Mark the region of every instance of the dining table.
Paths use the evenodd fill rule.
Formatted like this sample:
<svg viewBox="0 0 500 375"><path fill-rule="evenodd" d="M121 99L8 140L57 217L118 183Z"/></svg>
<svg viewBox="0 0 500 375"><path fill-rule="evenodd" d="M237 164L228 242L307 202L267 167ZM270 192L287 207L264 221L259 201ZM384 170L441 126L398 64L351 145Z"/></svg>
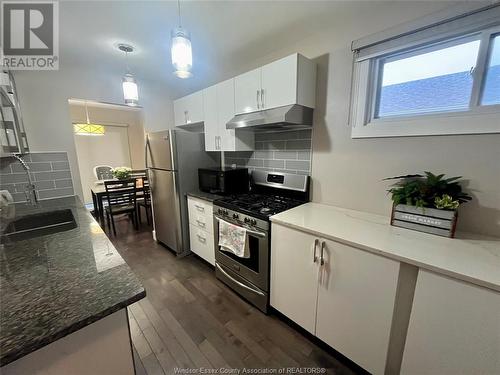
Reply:
<svg viewBox="0 0 500 375"><path fill-rule="evenodd" d="M90 187L92 198L94 210L94 216L101 226L102 228L105 224L104 213L104 203L107 195L105 186L103 182L99 181L91 184ZM142 195L146 189L149 189L149 186L145 185L140 185L142 186L137 186L136 191Z"/></svg>

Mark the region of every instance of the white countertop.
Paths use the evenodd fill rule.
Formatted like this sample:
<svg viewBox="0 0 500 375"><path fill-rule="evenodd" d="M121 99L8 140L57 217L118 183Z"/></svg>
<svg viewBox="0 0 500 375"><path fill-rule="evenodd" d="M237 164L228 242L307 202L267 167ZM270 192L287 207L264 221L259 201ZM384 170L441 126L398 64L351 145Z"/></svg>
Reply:
<svg viewBox="0 0 500 375"><path fill-rule="evenodd" d="M489 288L500 291L500 238L494 238L465 233L456 233L456 238L452 239L391 226L389 217L314 203L308 203L271 217L271 221L293 228L311 233L320 237L333 240L423 268Z"/></svg>

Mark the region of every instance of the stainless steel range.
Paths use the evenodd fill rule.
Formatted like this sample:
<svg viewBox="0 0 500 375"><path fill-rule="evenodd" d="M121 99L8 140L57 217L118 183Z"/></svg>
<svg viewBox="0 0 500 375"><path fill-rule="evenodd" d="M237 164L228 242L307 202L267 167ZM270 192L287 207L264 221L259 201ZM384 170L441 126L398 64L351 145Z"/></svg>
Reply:
<svg viewBox="0 0 500 375"><path fill-rule="evenodd" d="M216 277L225 283L262 311L267 312L269 302L270 244L270 216L279 213L307 202L309 197L309 176L272 172L252 171L251 189L250 193L230 196L214 201L214 228L216 248ZM249 258L243 258L222 250L219 244L219 224L220 220L245 228L247 235L247 245L249 249Z"/></svg>

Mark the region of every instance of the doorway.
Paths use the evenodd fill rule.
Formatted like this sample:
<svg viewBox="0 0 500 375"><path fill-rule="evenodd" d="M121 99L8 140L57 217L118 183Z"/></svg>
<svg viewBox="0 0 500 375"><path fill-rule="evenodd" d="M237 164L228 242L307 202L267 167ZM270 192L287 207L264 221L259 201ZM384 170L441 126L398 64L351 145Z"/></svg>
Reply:
<svg viewBox="0 0 500 375"><path fill-rule="evenodd" d="M145 168L144 154L145 138L141 109L118 105L75 99L70 99L69 104L72 124L91 124L97 126L97 131L73 131L78 165L83 194L81 198L85 205L90 208L92 201L91 187L95 186L97 179L94 172L95 166L128 167L137 171Z"/></svg>

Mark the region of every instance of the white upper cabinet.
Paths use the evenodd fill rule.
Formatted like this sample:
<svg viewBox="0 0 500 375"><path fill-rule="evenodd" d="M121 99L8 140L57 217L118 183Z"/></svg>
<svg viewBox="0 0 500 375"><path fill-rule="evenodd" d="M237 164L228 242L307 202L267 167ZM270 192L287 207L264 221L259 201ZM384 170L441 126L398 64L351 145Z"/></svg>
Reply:
<svg viewBox="0 0 500 375"><path fill-rule="evenodd" d="M204 123L205 141L205 151L219 151L219 127L217 109L217 88L215 85L210 87L203 90Z"/></svg>
<svg viewBox="0 0 500 375"><path fill-rule="evenodd" d="M315 63L299 54L294 54L266 65L262 67L240 75L235 78L235 110L236 114L245 113L295 104L300 104L311 108L315 108L316 71L316 67Z"/></svg>
<svg viewBox="0 0 500 375"><path fill-rule="evenodd" d="M260 106L261 84L261 67L238 76L234 78L235 94L235 112L236 114L253 112L261 109Z"/></svg>
<svg viewBox="0 0 500 375"><path fill-rule="evenodd" d="M181 98L174 101L174 118L175 126L185 125L187 124L196 123L204 121L203 94L202 90L194 93Z"/></svg>
<svg viewBox="0 0 500 375"><path fill-rule="evenodd" d="M266 65L261 68L262 70L261 108L274 108L296 103L297 83L297 66L298 62L297 55L292 55L287 57Z"/></svg>
<svg viewBox="0 0 500 375"><path fill-rule="evenodd" d="M221 151L249 151L254 149L254 132L240 131L232 129L227 129L226 125L235 115L235 79L230 79L216 85L217 87L217 106L219 126L219 146Z"/></svg>
<svg viewBox="0 0 500 375"><path fill-rule="evenodd" d="M254 134L250 132L240 132L226 129L226 123L234 117L234 79L230 79L208 88L203 91L203 103L205 115L204 123L205 133L205 151L246 151L254 149Z"/></svg>

